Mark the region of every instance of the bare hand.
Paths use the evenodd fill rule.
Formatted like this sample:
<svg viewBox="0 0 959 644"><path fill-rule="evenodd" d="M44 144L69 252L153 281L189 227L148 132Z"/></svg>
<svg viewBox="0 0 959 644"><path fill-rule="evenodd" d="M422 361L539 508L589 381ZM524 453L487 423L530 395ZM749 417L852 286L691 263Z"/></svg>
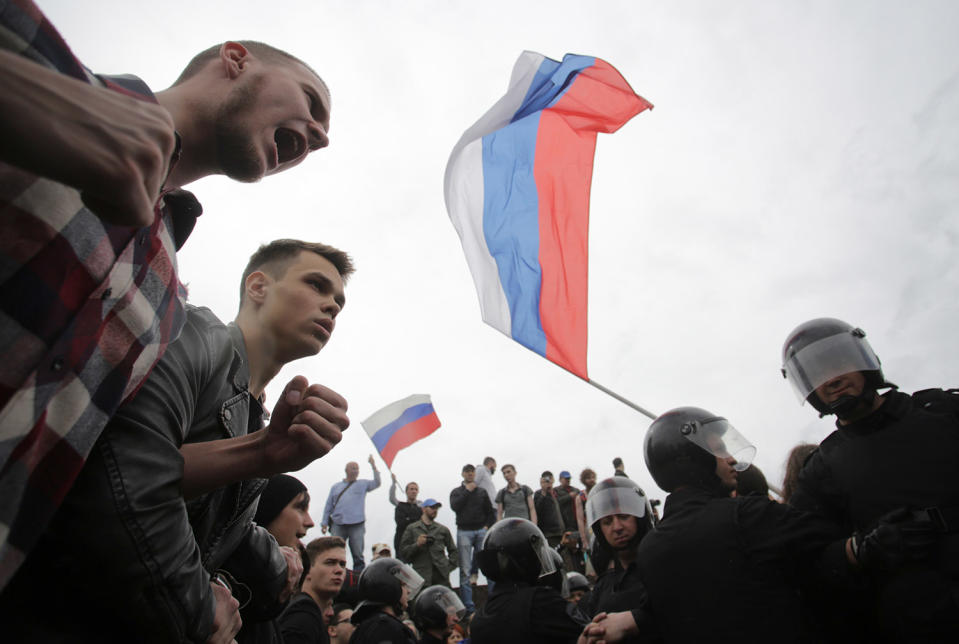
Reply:
<svg viewBox="0 0 959 644"><path fill-rule="evenodd" d="M5 87L17 87L17 92L5 92L0 102L0 137L4 142L2 159L31 172L65 184L80 191L85 205L104 221L112 224L139 227L153 223L155 205L166 177L175 144L174 126L170 113L156 104L82 82L36 64L12 53L0 51L0 84Z"/></svg>
<svg viewBox="0 0 959 644"><path fill-rule="evenodd" d="M612 643L621 641L631 635L635 635L639 633L636 622L631 612L604 613L599 613L585 629L583 635L587 637L587 642L591 644L602 642Z"/></svg>
<svg viewBox="0 0 959 644"><path fill-rule="evenodd" d="M375 461L373 455L371 454L368 459L369 464L372 466L375 471Z"/></svg>
<svg viewBox="0 0 959 644"><path fill-rule="evenodd" d="M274 473L296 471L328 453L342 439L342 433L350 424L346 414L347 402L337 393L321 385L316 384L308 386L306 378L298 376L289 382L281 398L274 407L270 423L264 431L262 447L265 470Z"/></svg>
<svg viewBox="0 0 959 644"><path fill-rule="evenodd" d="M321 525L321 531L324 535L328 533L328 526L326 525Z"/></svg>
<svg viewBox="0 0 959 644"><path fill-rule="evenodd" d="M239 603L232 595L229 589L214 580L211 584L215 602L215 613L212 633L207 640L208 644L228 644L234 641L234 637L242 625L242 621L239 612Z"/></svg>
<svg viewBox="0 0 959 644"><path fill-rule="evenodd" d="M298 591L299 582L303 572L303 565L301 556L296 550L288 546L281 546L280 551L287 563L287 585L280 594L278 599L283 604Z"/></svg>
<svg viewBox="0 0 959 644"><path fill-rule="evenodd" d="M397 482L397 478L395 474L391 473L391 477L393 482L395 483Z"/></svg>
<svg viewBox="0 0 959 644"><path fill-rule="evenodd" d="M420 547L426 545L427 541L427 535L422 534L417 537L416 545Z"/></svg>

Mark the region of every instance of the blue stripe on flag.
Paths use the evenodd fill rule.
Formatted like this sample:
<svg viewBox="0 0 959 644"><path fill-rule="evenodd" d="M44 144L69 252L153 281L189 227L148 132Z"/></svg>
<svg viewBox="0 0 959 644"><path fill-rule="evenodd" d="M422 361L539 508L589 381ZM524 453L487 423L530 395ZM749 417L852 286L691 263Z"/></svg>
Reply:
<svg viewBox="0 0 959 644"><path fill-rule="evenodd" d="M430 403L423 403L407 408L398 418L379 429L371 438L379 453L381 452L393 435L402 427L434 412L434 406Z"/></svg>
<svg viewBox="0 0 959 644"><path fill-rule="evenodd" d="M561 62L546 58L540 66L532 81L522 104L513 117L511 122L515 122L532 113L546 109L560 100L577 76L578 72L593 66L596 58L585 56L567 54Z"/></svg>
<svg viewBox="0 0 959 644"><path fill-rule="evenodd" d="M542 274L538 258L539 248L539 202L534 175L534 158L539 117L538 113L483 137L483 165L484 201L483 228L487 246L497 265L500 281L510 309L512 338L545 357L546 341L539 314L539 304Z"/></svg>

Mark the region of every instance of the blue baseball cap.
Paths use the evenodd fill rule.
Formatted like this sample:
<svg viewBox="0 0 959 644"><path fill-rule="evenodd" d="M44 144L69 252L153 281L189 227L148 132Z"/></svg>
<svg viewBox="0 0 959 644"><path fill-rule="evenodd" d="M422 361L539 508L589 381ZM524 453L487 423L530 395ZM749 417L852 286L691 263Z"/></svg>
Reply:
<svg viewBox="0 0 959 644"><path fill-rule="evenodd" d="M423 507L442 507L441 503L432 498L427 498L423 503Z"/></svg>
<svg viewBox="0 0 959 644"><path fill-rule="evenodd" d="M559 477L560 478L565 478L570 479L571 475L569 471L564 470L560 472Z"/></svg>

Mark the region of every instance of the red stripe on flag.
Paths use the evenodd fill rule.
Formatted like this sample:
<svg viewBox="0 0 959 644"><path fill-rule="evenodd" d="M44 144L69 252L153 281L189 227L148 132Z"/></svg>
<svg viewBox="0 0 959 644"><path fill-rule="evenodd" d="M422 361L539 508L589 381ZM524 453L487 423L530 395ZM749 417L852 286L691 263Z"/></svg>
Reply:
<svg viewBox="0 0 959 644"><path fill-rule="evenodd" d="M393 461L398 451L433 433L441 425L438 416L434 412L402 427L395 432L380 453L387 467L391 467Z"/></svg>
<svg viewBox="0 0 959 644"><path fill-rule="evenodd" d="M638 113L653 106L634 92L616 69L597 58L593 66L581 72L558 102L541 113L536 147L534 173L539 199L539 220L540 236L539 259L542 270L540 316L546 339L546 358L587 381L588 263L588 228L590 191L597 131L613 132Z"/></svg>

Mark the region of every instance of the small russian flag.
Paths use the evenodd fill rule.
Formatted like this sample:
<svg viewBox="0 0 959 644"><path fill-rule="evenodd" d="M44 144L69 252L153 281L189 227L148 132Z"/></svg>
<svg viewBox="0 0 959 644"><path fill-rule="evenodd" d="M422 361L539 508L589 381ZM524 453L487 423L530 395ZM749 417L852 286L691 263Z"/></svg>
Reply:
<svg viewBox="0 0 959 644"><path fill-rule="evenodd" d="M387 405L361 422L363 427L388 467L390 467L398 451L433 433L441 424L437 416L429 395L423 394L416 394Z"/></svg>

